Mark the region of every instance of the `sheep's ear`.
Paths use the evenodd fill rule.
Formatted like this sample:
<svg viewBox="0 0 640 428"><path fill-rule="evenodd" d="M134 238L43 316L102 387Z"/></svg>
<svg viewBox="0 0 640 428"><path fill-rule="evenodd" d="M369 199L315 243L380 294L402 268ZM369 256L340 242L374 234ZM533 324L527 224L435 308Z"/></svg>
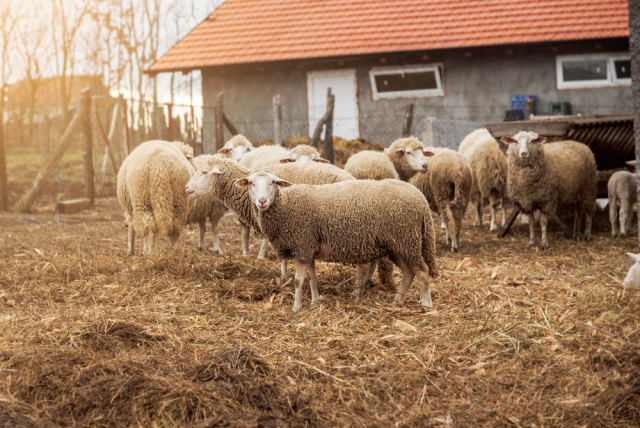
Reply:
<svg viewBox="0 0 640 428"><path fill-rule="evenodd" d="M431 157L435 155L435 153L429 150L424 150L424 156L429 157Z"/></svg>
<svg viewBox="0 0 640 428"><path fill-rule="evenodd" d="M218 150L218 153L225 154L229 153L232 150L228 148L223 148Z"/></svg>
<svg viewBox="0 0 640 428"><path fill-rule="evenodd" d="M289 182L282 180L278 180L274 181L275 185L279 187L291 187L293 184Z"/></svg>
<svg viewBox="0 0 640 428"><path fill-rule="evenodd" d="M254 148L251 146L247 146L246 149L247 152L252 150Z"/></svg>
<svg viewBox="0 0 640 428"><path fill-rule="evenodd" d="M323 163L329 163L331 162L323 158L318 158L313 160L316 162Z"/></svg>
<svg viewBox="0 0 640 428"><path fill-rule="evenodd" d="M212 174L217 174L215 175L221 174L221 172L219 168L218 167L214 167L210 172Z"/></svg>
<svg viewBox="0 0 640 428"><path fill-rule="evenodd" d="M636 168L636 160L631 160L633 161L627 161L626 163L629 167Z"/></svg>
<svg viewBox="0 0 640 428"><path fill-rule="evenodd" d="M532 140L531 139L531 143L538 144L545 144L547 140L546 137L538 137Z"/></svg>
<svg viewBox="0 0 640 428"><path fill-rule="evenodd" d="M501 140L503 143L508 144L513 144L517 142L513 137L502 137Z"/></svg>
<svg viewBox="0 0 640 428"><path fill-rule="evenodd" d="M626 254L628 258L629 262L631 262L631 264L636 263L640 260L640 254L635 254L627 252Z"/></svg>
<svg viewBox="0 0 640 428"><path fill-rule="evenodd" d="M236 180L235 185L238 187L246 187L250 185L251 184L248 178L243 178Z"/></svg>
<svg viewBox="0 0 640 428"><path fill-rule="evenodd" d="M395 155L397 156L401 156L404 155L405 151L404 149L399 149L395 151Z"/></svg>
<svg viewBox="0 0 640 428"><path fill-rule="evenodd" d="M295 159L287 158L283 159L282 159L278 162L283 163L288 163L295 162Z"/></svg>

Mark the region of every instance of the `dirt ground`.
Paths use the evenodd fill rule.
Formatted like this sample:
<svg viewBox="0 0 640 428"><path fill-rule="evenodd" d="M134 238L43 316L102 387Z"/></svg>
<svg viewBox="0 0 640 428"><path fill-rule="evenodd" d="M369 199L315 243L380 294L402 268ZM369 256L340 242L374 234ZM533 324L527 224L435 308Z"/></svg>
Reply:
<svg viewBox="0 0 640 428"><path fill-rule="evenodd" d="M637 230L626 239L611 239L606 215L597 218L593 242L571 242L556 228L550 234L550 250L543 252L527 247L528 225L517 225L508 237L499 241L487 228L473 228L470 214L465 221L460 253L454 255L445 248L443 231L437 230L440 277L432 281L433 311L421 312L415 284L403 308L389 304L394 294L374 283L360 300L351 296L355 267L318 263L321 304L312 308L307 288L303 311L294 315L292 285L279 283L279 264L276 259L256 260L260 241L253 237L250 257L240 257L239 227L232 214L223 218L221 238L224 257L197 252L197 227L186 230L177 248L163 242L155 257L126 257L126 230L117 200L105 197L89 212L55 218L51 211L32 215L3 214L0 220L0 427L101 426L226 426L503 426L526 427L577 426L639 426L640 418L640 293L620 286L628 268L622 261L625 251L638 251Z"/></svg>

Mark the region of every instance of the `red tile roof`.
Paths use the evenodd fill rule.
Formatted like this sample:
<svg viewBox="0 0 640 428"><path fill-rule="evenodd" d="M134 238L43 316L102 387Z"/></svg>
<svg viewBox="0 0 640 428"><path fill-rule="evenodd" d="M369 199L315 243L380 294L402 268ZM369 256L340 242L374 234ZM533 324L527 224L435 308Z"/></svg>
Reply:
<svg viewBox="0 0 640 428"><path fill-rule="evenodd" d="M554 41L628 37L628 8L626 0L228 0L149 68L151 72L193 69L222 65L409 51L414 51Z"/></svg>

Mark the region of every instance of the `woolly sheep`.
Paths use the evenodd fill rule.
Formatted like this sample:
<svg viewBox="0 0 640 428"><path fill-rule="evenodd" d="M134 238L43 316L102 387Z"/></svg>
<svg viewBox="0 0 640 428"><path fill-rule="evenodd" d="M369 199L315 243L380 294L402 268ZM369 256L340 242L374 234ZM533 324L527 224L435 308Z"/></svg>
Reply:
<svg viewBox="0 0 640 428"><path fill-rule="evenodd" d="M535 228L532 213L539 209L542 232L541 250L548 249L548 241L546 233L547 217L563 207L570 207L574 209L574 231L573 238L577 240L582 214L586 217L584 241L590 240L592 218L596 207L597 185L595 158L588 146L574 141L564 141L544 145L547 139L532 132L523 131L512 137L503 137L502 141L509 146L508 153L508 177L507 182L510 198L519 209L529 216L530 234L529 246L535 245Z"/></svg>
<svg viewBox="0 0 640 428"><path fill-rule="evenodd" d="M618 207L620 207L619 217L620 227L620 235L625 237L627 232L631 229L633 218L633 206L637 201L637 181L636 174L626 171L618 171L611 176L608 182L608 194L610 214L610 220L612 228L612 237L618 235ZM635 161L626 163L635 167Z"/></svg>
<svg viewBox="0 0 640 428"><path fill-rule="evenodd" d="M498 231L497 218L497 209L502 206L502 225L506 224L506 210L502 205L503 200L502 193L507 180L507 160L498 143L486 129L479 129L466 136L459 148L458 152L464 155L468 162L473 173L473 181L471 193L471 201L475 209L476 217L475 226L479 227L482 225L484 206L488 203L491 208L491 216L490 231Z"/></svg>
<svg viewBox="0 0 640 428"><path fill-rule="evenodd" d="M307 145L299 145L290 150L280 146L275 146L270 145L259 147L246 154L241 160L240 164L248 169L252 170L274 164L292 162L304 163L314 161L314 162L327 163L328 161L320 157L316 149Z"/></svg>
<svg viewBox="0 0 640 428"><path fill-rule="evenodd" d="M310 275L312 292L312 303L316 303L319 297L315 275L315 258L326 261L359 264L355 288L361 287L366 277L366 269L369 263L384 256L391 256L403 272L402 284L394 299L394 303L402 303L415 275L420 285L422 306L428 308L432 307L429 285L429 275L436 277L435 244L431 214L425 198L415 187L397 180L370 181L354 180L327 185L294 185L269 172L259 171L237 181L236 186L248 187L261 230L271 242L279 258L294 258L296 266L295 282L296 286L294 312L301 309L302 285L308 270ZM212 170L215 175L221 171Z"/></svg>
<svg viewBox="0 0 640 428"><path fill-rule="evenodd" d="M224 147L218 150L218 154L238 162L242 159L245 154L253 150L253 146L251 142L242 135L238 134L233 137L225 143Z"/></svg>
<svg viewBox="0 0 640 428"><path fill-rule="evenodd" d="M459 248L459 243L462 221L469 202L473 179L471 169L465 157L454 151L444 148L430 148L435 154L429 161L429 169L427 173L415 175L409 182L415 186L424 194L431 209L441 216L442 221L445 227L447 244L451 243L452 252L457 252ZM450 224L449 217L454 221Z"/></svg>
<svg viewBox="0 0 640 428"><path fill-rule="evenodd" d="M368 151L362 151L350 157L343 168L357 179L385 180L386 179L399 179L399 176L395 169L394 165L386 154L379 152L366 150Z"/></svg>
<svg viewBox="0 0 640 428"><path fill-rule="evenodd" d="M143 235L143 254L150 254L155 250L155 237L168 235L172 243L178 239L188 214L189 208L188 197L183 188L195 171L192 164L193 152L189 146L179 142L151 141L140 145L126 158L121 167L117 179L117 194L120 203L124 209L128 226L128 255L134 255L135 233Z"/></svg>
<svg viewBox="0 0 640 428"><path fill-rule="evenodd" d="M187 224L198 224L199 230L199 240L198 247L200 251L204 251L205 247L205 243L206 225L208 219L211 224L213 239L213 252L219 255L223 254L219 244L218 231L218 225L220 220L224 215L227 209L223 203L210 194L207 194L190 202L189 213L187 219ZM195 169L197 170L201 168L203 164L215 156L220 155L202 155L194 158Z"/></svg>
<svg viewBox="0 0 640 428"><path fill-rule="evenodd" d="M626 253L631 264L631 266L625 279L623 282L623 286L627 287L640 288L640 254Z"/></svg>

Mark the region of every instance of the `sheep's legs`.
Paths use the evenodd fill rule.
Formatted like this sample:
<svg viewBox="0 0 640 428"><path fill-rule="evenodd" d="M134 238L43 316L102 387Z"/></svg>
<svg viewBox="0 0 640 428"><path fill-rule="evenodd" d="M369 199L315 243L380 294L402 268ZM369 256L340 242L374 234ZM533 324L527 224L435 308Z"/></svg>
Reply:
<svg viewBox="0 0 640 428"><path fill-rule="evenodd" d="M281 283L283 284L288 280L287 261L285 260L281 260Z"/></svg>
<svg viewBox="0 0 640 428"><path fill-rule="evenodd" d="M219 255L220 255L224 254L220 247L219 240L218 231L218 227L220 219L224 216L224 211L219 217L210 219L213 237L213 252ZM204 247L204 241L203 243L203 249Z"/></svg>
<svg viewBox="0 0 640 428"><path fill-rule="evenodd" d="M627 217L626 232L630 232L633 222L634 213L631 205L630 204L627 213Z"/></svg>
<svg viewBox="0 0 640 428"><path fill-rule="evenodd" d="M612 236L615 237L618 233L618 207L616 202L612 202L610 198L609 207L610 205L610 221L612 228Z"/></svg>
<svg viewBox="0 0 640 428"><path fill-rule="evenodd" d="M590 241L591 237L592 219L592 215L590 214L586 214L584 241L586 242Z"/></svg>
<svg viewBox="0 0 640 428"><path fill-rule="evenodd" d="M631 219L632 215L629 214L633 212L630 209L629 198L622 198L620 202L621 202L620 211L620 233L622 237L626 236L626 234L630 229L631 223Z"/></svg>
<svg viewBox="0 0 640 428"><path fill-rule="evenodd" d="M249 253L249 247L250 227L248 226L242 225L241 232L242 248L243 256L247 256Z"/></svg>
<svg viewBox="0 0 640 428"><path fill-rule="evenodd" d="M507 211L505 207L504 206L501 208L502 212L502 219L501 226L504 227L506 223L507 219Z"/></svg>
<svg viewBox="0 0 640 428"><path fill-rule="evenodd" d="M572 240L577 241L580 233L581 225L581 218L580 213L576 208L574 212L574 228Z"/></svg>
<svg viewBox="0 0 640 428"><path fill-rule="evenodd" d="M154 251L155 243L155 234L151 231L143 240L144 243L143 252L144 255L149 255Z"/></svg>
<svg viewBox="0 0 640 428"><path fill-rule="evenodd" d="M541 213L540 219L540 223L542 231L542 237L540 246L540 250L545 250L549 248L547 237L547 216L543 213Z"/></svg>
<svg viewBox="0 0 640 428"><path fill-rule="evenodd" d="M367 274L366 281L372 281L374 274L379 264L379 259L377 259L370 264L369 270Z"/></svg>
<svg viewBox="0 0 640 428"><path fill-rule="evenodd" d="M264 259L266 256L267 249L268 245L268 241L267 238L263 238L259 252L257 259Z"/></svg>
<svg viewBox="0 0 640 428"><path fill-rule="evenodd" d="M454 221L455 229L453 233L454 239L455 237L453 252L458 252L459 247L460 243L460 238L462 226L462 217L465 213L461 213L456 217L454 217Z"/></svg>
<svg viewBox="0 0 640 428"><path fill-rule="evenodd" d="M294 312L298 312L302 307L302 298L303 288L302 288L307 271L309 269L309 265L296 260L295 265L296 270L294 284L295 282L295 300L293 310Z"/></svg>
<svg viewBox="0 0 640 428"><path fill-rule="evenodd" d="M430 290L429 276L425 270L417 270L416 278L420 287L421 299L421 303L424 308L432 308L432 301L431 297Z"/></svg>
<svg viewBox="0 0 640 428"><path fill-rule="evenodd" d="M199 251L204 252L205 250L205 244L206 224L206 220L205 220L198 222L199 232L199 240L198 247Z"/></svg>
<svg viewBox="0 0 640 428"><path fill-rule="evenodd" d="M446 235L446 243L447 245L451 243L452 239L447 216L445 210L442 210L441 212L442 224L444 227Z"/></svg>
<svg viewBox="0 0 640 428"><path fill-rule="evenodd" d="M391 291L395 291L396 289L395 283L393 278L393 274L394 266L392 262L389 257L384 257L378 260L378 278L380 282L387 290Z"/></svg>
<svg viewBox="0 0 640 428"><path fill-rule="evenodd" d="M128 250L127 254L131 256L135 255L135 230L130 223L128 229Z"/></svg>
<svg viewBox="0 0 640 428"><path fill-rule="evenodd" d="M311 303L313 305L319 302L320 296L317 285L317 278L315 268L315 260L309 266L308 272L309 276L310 285L311 293L312 298Z"/></svg>
<svg viewBox="0 0 640 428"><path fill-rule="evenodd" d="M527 214L530 231L530 240L528 244L530 246L535 246L536 241L535 232L535 218L533 214L533 212L531 215Z"/></svg>
<svg viewBox="0 0 640 428"><path fill-rule="evenodd" d="M476 215L475 226L479 228L482 224L483 218L483 211L482 200L478 200L476 201L475 202L475 207Z"/></svg>
<svg viewBox="0 0 640 428"><path fill-rule="evenodd" d="M496 231L498 230L497 221L497 211L499 204L499 200L493 196L490 196L489 199L490 199L491 219L490 227L490 231ZM504 216L503 214L503 218L504 220Z"/></svg>
<svg viewBox="0 0 640 428"><path fill-rule="evenodd" d="M415 275L413 271L401 257L395 256L396 261L400 267L402 271L402 281L397 293L394 299L393 304L402 304L407 294L413 279Z"/></svg>
<svg viewBox="0 0 640 428"><path fill-rule="evenodd" d="M354 289L352 293L354 296L360 297L365 284L367 279L371 264L358 264L357 267L357 271Z"/></svg>

